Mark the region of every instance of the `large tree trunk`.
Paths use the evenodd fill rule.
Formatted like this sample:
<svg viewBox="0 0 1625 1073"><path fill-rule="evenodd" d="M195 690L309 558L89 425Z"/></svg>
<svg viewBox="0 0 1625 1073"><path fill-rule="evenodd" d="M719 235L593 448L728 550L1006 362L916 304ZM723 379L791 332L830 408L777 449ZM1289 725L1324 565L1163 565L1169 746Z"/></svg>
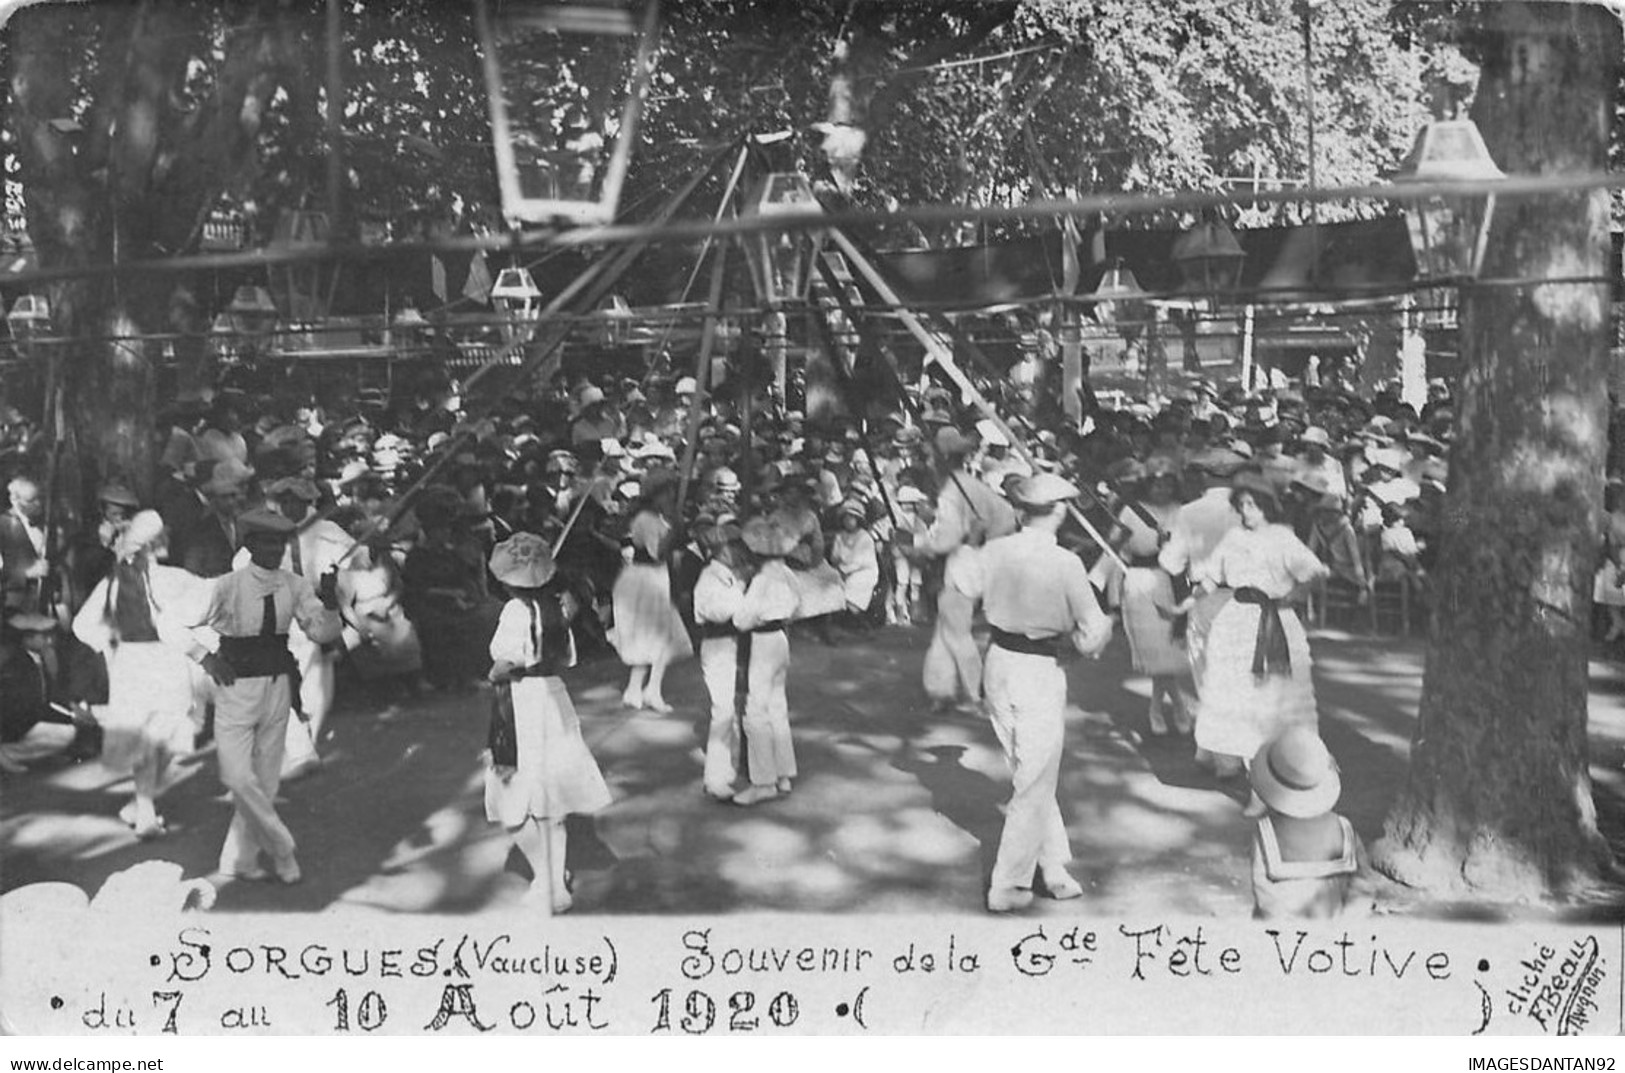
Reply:
<svg viewBox="0 0 1625 1073"><path fill-rule="evenodd" d="M156 259L194 249L206 218L223 189L252 162L261 120L276 83L270 22L251 18L264 0L254 0L231 9L237 25L226 42L210 107L178 107L192 57L211 51L205 9L167 0L137 4L41 5L18 13L6 29L15 34L8 73L30 234L43 267L96 269L118 261ZM57 346L66 428L53 430L69 448L55 497L69 521L102 481L119 476L145 494L154 472L154 362L160 350L143 335L168 330L171 299L181 276L152 271L68 279L49 288L55 331L70 340ZM81 57L91 74L76 88L67 56ZM81 115L79 131L64 131L63 119Z"/></svg>
<svg viewBox="0 0 1625 1073"><path fill-rule="evenodd" d="M1459 385L1450 482L1426 675L1408 785L1392 810L1374 856L1380 869L1401 882L1439 892L1516 899L1560 896L1584 887L1608 867L1609 853L1597 830L1587 766L1588 648L1592 574L1597 555L1605 448L1608 285L1588 282L1465 287L1461 326L1465 367ZM1620 35L1620 23L1597 6L1508 3L1496 6L1473 115L1498 163L1511 174L1578 174L1605 171ZM1486 280L1602 278L1608 269L1608 196L1599 192L1504 201L1498 205L1482 277Z"/></svg>

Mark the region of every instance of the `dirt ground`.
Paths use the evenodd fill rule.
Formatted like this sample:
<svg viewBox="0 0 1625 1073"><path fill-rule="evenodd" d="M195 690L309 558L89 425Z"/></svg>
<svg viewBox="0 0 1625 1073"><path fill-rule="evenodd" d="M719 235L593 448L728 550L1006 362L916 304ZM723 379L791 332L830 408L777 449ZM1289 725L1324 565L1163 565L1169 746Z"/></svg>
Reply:
<svg viewBox="0 0 1625 1073"><path fill-rule="evenodd" d="M706 701L696 661L686 661L667 678L672 715L620 708L621 668L603 659L572 672L569 681L587 740L617 800L597 816L572 818L569 856L578 914L780 911L819 913L978 913L1010 789L1005 763L986 719L969 713L929 714L918 682L926 630L890 628L828 647L807 636L793 639L789 697L801 776L791 797L747 809L710 800L699 787ZM339 906L391 913L471 914L516 903L526 893L529 868L482 812L482 766L488 693L388 698L351 687L330 722L323 769L284 788L282 812L298 840L306 880L295 887L235 881L222 886L216 910L313 912ZM1040 902L1032 913L1103 916L1146 912L1239 918L1250 911L1247 852L1250 824L1241 814L1241 790L1219 786L1192 761L1190 740L1151 738L1145 722L1147 681L1132 674L1120 634L1102 661L1073 663L1060 797L1086 897L1069 903ZM107 876L142 860L167 858L197 877L211 873L231 811L210 756L189 766L163 801L171 832L158 842L138 843L116 816L126 788L96 762L43 768L7 780L0 798L0 890L44 880L68 880L93 893ZM1344 771L1343 811L1369 843L1380 834L1383 814L1402 783L1421 683L1422 642L1327 632L1314 638L1315 672L1324 736ZM1592 662L1592 768L1600 820L1612 843L1625 851L1625 665L1598 657ZM1490 907L1428 904L1391 889L1387 911L1484 917L1504 912ZM1606 895L1581 912L1625 916Z"/></svg>

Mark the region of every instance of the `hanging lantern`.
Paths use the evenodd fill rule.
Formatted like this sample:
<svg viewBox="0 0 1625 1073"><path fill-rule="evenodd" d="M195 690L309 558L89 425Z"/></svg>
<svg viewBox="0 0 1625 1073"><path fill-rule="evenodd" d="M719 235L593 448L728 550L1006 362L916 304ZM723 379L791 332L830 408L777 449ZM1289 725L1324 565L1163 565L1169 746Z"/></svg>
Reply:
<svg viewBox="0 0 1625 1073"><path fill-rule="evenodd" d="M564 3L551 0L477 0L476 12L503 212L511 223L609 223L615 216L651 75L657 36L657 4L652 0L599 0L589 3Z"/></svg>
<svg viewBox="0 0 1625 1073"><path fill-rule="evenodd" d="M45 296L34 294L27 294L18 298L6 316L7 323L13 338L19 341L31 340L48 334L51 326L49 303Z"/></svg>
<svg viewBox="0 0 1625 1073"><path fill-rule="evenodd" d="M1246 255L1232 231L1220 220L1203 220L1176 238L1171 251L1171 258L1179 268L1184 282L1184 289L1208 298L1216 304L1220 297L1235 291L1239 284Z"/></svg>
<svg viewBox="0 0 1625 1073"><path fill-rule="evenodd" d="M1132 318L1147 296L1130 270L1125 267L1122 258L1114 260L1103 276L1092 296L1094 317L1099 323L1113 326L1125 313Z"/></svg>
<svg viewBox="0 0 1625 1073"><path fill-rule="evenodd" d="M1439 195L1406 202L1405 211L1419 278L1476 278L1481 269L1494 209L1494 194L1466 195ZM1494 162L1475 123L1464 119L1430 122L1419 133L1413 148L1393 178L1397 183L1504 180L1505 174Z"/></svg>
<svg viewBox="0 0 1625 1073"><path fill-rule="evenodd" d="M810 287L813 262L823 242L819 233L806 231L761 232L747 245L761 280L763 297L767 304L805 300ZM764 178L746 203L746 216L762 218L823 212L807 178L799 172L774 172Z"/></svg>
<svg viewBox="0 0 1625 1073"><path fill-rule="evenodd" d="M505 316L504 335L511 340L522 331L528 333L539 314L541 294L529 270L521 268L501 269L490 295Z"/></svg>

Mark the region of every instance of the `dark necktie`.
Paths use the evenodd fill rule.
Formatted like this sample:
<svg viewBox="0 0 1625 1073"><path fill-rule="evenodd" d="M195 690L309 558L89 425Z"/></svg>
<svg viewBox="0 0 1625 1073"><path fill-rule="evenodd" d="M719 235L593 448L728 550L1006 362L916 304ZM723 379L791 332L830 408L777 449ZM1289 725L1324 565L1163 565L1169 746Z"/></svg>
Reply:
<svg viewBox="0 0 1625 1073"><path fill-rule="evenodd" d="M291 559L292 572L303 577L299 534L295 533L289 540L289 548Z"/></svg>
<svg viewBox="0 0 1625 1073"><path fill-rule="evenodd" d="M263 614L260 632L262 636L271 636L277 633L277 623L275 599L274 594L266 594L263 598Z"/></svg>

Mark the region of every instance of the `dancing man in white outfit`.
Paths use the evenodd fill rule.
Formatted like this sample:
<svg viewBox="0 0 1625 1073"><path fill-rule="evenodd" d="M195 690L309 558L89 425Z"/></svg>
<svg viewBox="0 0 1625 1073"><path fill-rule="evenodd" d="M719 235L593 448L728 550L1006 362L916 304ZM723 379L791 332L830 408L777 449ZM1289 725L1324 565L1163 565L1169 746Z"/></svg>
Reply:
<svg viewBox="0 0 1625 1073"><path fill-rule="evenodd" d="M296 667L288 642L289 625L295 622L313 643L324 644L339 637L343 624L335 609L338 597L329 584L320 598L308 579L281 569L287 541L296 531L293 521L258 508L237 518L237 527L251 561L218 580L207 623L219 636L219 650L205 658L204 667L217 684L215 729L221 780L232 794L235 813L220 856L219 873L229 877L260 880L268 877L258 860L262 851L270 858L276 879L289 884L302 880L293 838L272 804L280 784Z"/></svg>
<svg viewBox="0 0 1625 1073"><path fill-rule="evenodd" d="M984 689L994 727L1011 767L1014 785L986 900L990 912L1006 912L1027 907L1033 901L1035 873L1051 898L1078 898L1083 890L1065 869L1072 853L1056 796L1064 743L1065 673L1058 660L1060 646L1069 645L1086 656L1097 657L1111 638L1111 623L1098 604L1081 559L1057 545L1056 535L1066 516L1066 502L1081 493L1074 485L1050 473L1023 479L1014 494L1024 523L1019 532L991 541L981 550L979 570L970 573L994 637L985 665Z"/></svg>

